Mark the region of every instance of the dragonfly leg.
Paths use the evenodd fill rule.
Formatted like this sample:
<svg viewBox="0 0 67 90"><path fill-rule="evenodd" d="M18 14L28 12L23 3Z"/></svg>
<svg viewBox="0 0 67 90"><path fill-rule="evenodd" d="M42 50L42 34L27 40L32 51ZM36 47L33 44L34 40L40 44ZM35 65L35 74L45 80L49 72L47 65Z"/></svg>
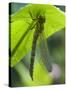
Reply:
<svg viewBox="0 0 67 90"><path fill-rule="evenodd" d="M25 22L28 23L30 26L31 23L27 21Z"/></svg>
<svg viewBox="0 0 67 90"><path fill-rule="evenodd" d="M36 20L33 16L30 10L29 9L29 13L32 19L32 20Z"/></svg>

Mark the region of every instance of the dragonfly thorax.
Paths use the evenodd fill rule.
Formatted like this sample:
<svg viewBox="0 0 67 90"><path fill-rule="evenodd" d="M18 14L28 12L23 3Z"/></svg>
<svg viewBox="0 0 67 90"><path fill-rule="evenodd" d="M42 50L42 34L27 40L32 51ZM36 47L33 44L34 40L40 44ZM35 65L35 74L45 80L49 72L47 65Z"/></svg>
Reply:
<svg viewBox="0 0 67 90"><path fill-rule="evenodd" d="M45 18L44 17L40 15L38 18L38 22L42 24L45 22Z"/></svg>

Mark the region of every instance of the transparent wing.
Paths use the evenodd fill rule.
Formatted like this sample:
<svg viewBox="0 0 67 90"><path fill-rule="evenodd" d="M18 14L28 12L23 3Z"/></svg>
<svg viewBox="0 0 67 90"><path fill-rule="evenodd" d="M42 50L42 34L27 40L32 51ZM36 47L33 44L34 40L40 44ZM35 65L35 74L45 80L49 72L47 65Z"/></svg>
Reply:
<svg viewBox="0 0 67 90"><path fill-rule="evenodd" d="M47 39L46 39L44 34L46 33L42 32L39 38L39 47L40 51L41 59L43 63L46 67L49 72L52 70L52 59L49 52L47 43Z"/></svg>
<svg viewBox="0 0 67 90"><path fill-rule="evenodd" d="M20 39L19 41L11 53L11 56L13 56L19 46L24 39L26 35L27 35L29 31L33 29L36 23L37 22L32 21L28 28L24 34Z"/></svg>

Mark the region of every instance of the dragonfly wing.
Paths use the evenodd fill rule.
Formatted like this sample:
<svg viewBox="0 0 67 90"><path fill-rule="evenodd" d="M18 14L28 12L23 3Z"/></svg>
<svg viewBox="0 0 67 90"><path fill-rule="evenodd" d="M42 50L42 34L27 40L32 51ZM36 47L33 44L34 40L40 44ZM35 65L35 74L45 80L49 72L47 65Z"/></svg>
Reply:
<svg viewBox="0 0 67 90"><path fill-rule="evenodd" d="M49 72L52 70L52 59L49 52L47 44L47 41L45 37L44 38L44 33L42 32L39 38L39 46L41 57L43 63L46 67Z"/></svg>
<svg viewBox="0 0 67 90"><path fill-rule="evenodd" d="M26 22L24 21L18 21L11 23L11 25L10 38L9 36L10 40L10 47L9 45L10 51L10 55L9 53L10 57L9 55L10 59L10 64L12 68L15 64L16 66L16 62L17 64L25 55L26 54L31 50L32 40L33 37L32 36L34 32L35 29L34 28L35 24L34 23L36 22L32 21L30 25L26 24ZM25 24L26 26L27 27L24 26ZM30 30L33 29L32 31ZM19 24L19 28L18 26Z"/></svg>
<svg viewBox="0 0 67 90"><path fill-rule="evenodd" d="M25 37L31 29L33 29L35 25L33 21L31 22L33 23L31 23L26 31L23 36L22 36L17 44L13 50L11 54L11 56L13 56L19 46L24 39Z"/></svg>

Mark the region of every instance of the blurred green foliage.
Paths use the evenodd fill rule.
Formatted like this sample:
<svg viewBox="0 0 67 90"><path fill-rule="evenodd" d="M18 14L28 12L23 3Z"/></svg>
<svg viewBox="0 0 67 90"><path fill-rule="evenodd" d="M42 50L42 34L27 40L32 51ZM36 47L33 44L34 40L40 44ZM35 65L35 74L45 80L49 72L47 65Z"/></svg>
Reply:
<svg viewBox="0 0 67 90"><path fill-rule="evenodd" d="M13 14L17 12L18 10L28 4L16 3L10 3L9 7L11 10L10 9L10 14Z"/></svg>

